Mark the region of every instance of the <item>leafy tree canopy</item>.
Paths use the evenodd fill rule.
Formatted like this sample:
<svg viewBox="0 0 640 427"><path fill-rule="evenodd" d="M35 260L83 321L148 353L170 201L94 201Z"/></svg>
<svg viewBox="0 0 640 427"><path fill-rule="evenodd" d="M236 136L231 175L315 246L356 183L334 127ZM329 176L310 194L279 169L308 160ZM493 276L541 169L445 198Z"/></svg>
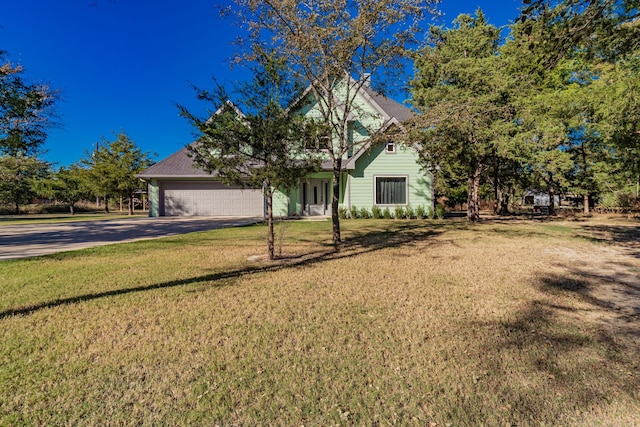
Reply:
<svg viewBox="0 0 640 427"><path fill-rule="evenodd" d="M181 106L181 114L189 120L197 130L198 140L188 148L197 165L210 173L216 173L225 183L246 186L263 191L267 199L269 232L268 237L268 248L270 260L274 258L274 247L272 197L275 189L286 190L298 185L301 179L320 167L320 156L307 148L318 145L319 141L326 132L324 125L305 117L301 112L287 108L298 91L285 66L284 62L273 53L263 53L258 63L253 68L253 80L237 89L238 108L230 99L223 86L219 85L213 93L199 90L198 96L213 103L214 113L207 117L197 117Z"/></svg>
<svg viewBox="0 0 640 427"><path fill-rule="evenodd" d="M133 200L136 191L142 189L142 182L136 175L148 168L153 162L150 153L142 151L126 133L120 131L112 142L104 138L93 152L87 152L81 163L88 168L94 194L104 196L118 196L129 200L129 214L133 214Z"/></svg>
<svg viewBox="0 0 640 427"><path fill-rule="evenodd" d="M30 156L38 153L46 138L48 129L53 125L53 107L58 95L47 85L26 82L23 76L24 70L22 66L13 64L8 61L6 52L0 51L0 154L12 156Z"/></svg>

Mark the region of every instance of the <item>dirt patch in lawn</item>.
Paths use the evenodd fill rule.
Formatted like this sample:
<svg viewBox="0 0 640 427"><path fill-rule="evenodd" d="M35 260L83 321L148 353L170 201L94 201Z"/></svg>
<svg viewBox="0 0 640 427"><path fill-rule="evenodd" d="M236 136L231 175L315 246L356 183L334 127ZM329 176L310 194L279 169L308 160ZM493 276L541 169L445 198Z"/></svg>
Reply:
<svg viewBox="0 0 640 427"><path fill-rule="evenodd" d="M594 226L585 227L590 237L584 235L588 240L596 241L602 244L577 245L570 247L556 247L548 249L546 255L552 258L549 270L542 278L542 287L550 291L572 294L586 305L577 315L584 319L588 319L626 335L640 345L640 330L636 327L640 316L640 240L638 240L638 228L629 226Z"/></svg>

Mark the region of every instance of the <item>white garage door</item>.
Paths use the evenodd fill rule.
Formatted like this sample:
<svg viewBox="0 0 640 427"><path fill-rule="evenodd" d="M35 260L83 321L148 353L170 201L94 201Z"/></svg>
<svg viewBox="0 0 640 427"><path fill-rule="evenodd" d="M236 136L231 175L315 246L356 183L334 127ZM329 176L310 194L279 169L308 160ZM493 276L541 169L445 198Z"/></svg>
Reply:
<svg viewBox="0 0 640 427"><path fill-rule="evenodd" d="M219 182L205 182L171 181L162 183L164 215L169 216L264 216L264 199L261 191L227 186Z"/></svg>

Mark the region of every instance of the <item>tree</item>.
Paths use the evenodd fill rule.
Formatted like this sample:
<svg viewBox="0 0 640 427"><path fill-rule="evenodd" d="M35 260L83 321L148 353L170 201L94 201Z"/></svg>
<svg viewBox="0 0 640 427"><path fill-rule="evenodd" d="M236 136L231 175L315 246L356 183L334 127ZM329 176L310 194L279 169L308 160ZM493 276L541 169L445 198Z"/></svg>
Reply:
<svg viewBox="0 0 640 427"><path fill-rule="evenodd" d="M620 60L615 63L604 66L599 79L593 83L594 88L593 95L595 101L594 124L595 131L610 144L608 148L616 149L612 154L613 160L616 164L616 176L621 177L630 182L636 190L636 198L640 184L640 48L636 53ZM610 174L609 179L613 178Z"/></svg>
<svg viewBox="0 0 640 427"><path fill-rule="evenodd" d="M529 87L521 91L524 108L523 120L535 134L534 145L544 142L542 149L533 150L533 158L543 158L549 164L547 185L550 191L562 181L565 188L583 196L585 213L589 213L589 199L597 197L599 193L612 188L613 164L624 153L614 135L634 135L623 130L635 128L633 108L638 78L625 79L624 74L611 73L614 69L620 70L636 59L640 45L640 26L638 22L638 0L566 0L552 4L547 1L530 1L530 7L524 10L521 22L515 26L513 41L508 44L512 54L519 49L518 66L521 75L526 75Z"/></svg>
<svg viewBox="0 0 640 427"><path fill-rule="evenodd" d="M36 195L34 188L34 182L47 176L50 168L49 164L39 160L35 157L30 157L18 155L16 156L4 156L0 157L0 201L14 205L16 215L20 213L19 208L21 204L28 204Z"/></svg>
<svg viewBox="0 0 640 427"><path fill-rule="evenodd" d="M181 114L188 119L198 131L199 137L196 143L188 147L195 163L208 172L217 174L224 183L262 190L267 201L268 236L267 240L269 260L274 260L273 195L275 190L291 189L298 184L299 180L320 167L320 157L305 148L315 142L325 133L323 127L299 113L286 108L297 91L290 80L283 63L274 55L263 54L258 65L253 68L254 79L239 90L239 103L244 112L231 103L223 87L219 86L213 95L205 91L198 90L199 97L214 103L215 113L202 119L188 112L184 107L180 107Z"/></svg>
<svg viewBox="0 0 640 427"><path fill-rule="evenodd" d="M40 195L57 200L61 201L69 205L71 215L75 214L74 208L77 203L83 200L87 200L92 194L89 184L88 170L83 168L76 164L67 167L62 167L56 172L45 178L39 180L34 183L34 189Z"/></svg>
<svg viewBox="0 0 640 427"><path fill-rule="evenodd" d="M24 70L21 66L10 63L6 58L6 53L0 50L0 155L6 155L14 157L36 155L46 138L48 128L53 125L53 106L58 95L46 85L27 83L22 76Z"/></svg>
<svg viewBox="0 0 640 427"><path fill-rule="evenodd" d="M527 33L531 50L535 50L541 64L546 68L552 68L561 59L572 55L578 47L591 58L608 61L614 61L629 52L636 51L640 45L640 28L633 24L640 16L640 1L636 0L523 0L527 7L523 8L519 21L523 24L522 30Z"/></svg>
<svg viewBox="0 0 640 427"><path fill-rule="evenodd" d="M466 176L468 193L467 206L467 220L475 221L479 220L479 202L480 180L491 158L498 153L499 143L508 136L514 124L513 109L510 103L511 95L508 90L498 54L499 30L486 22L482 11L478 10L475 18L468 15L460 15L454 22L454 29L431 28L427 46L415 55L416 74L411 83L412 102L421 113L413 120L408 138L422 142L421 157L426 167L433 167L442 163L457 164L463 168Z"/></svg>
<svg viewBox="0 0 640 427"><path fill-rule="evenodd" d="M591 157L591 174L589 184L602 192L629 192L630 187L635 187L636 199L640 182L640 76L640 2L636 0L619 0L607 2L609 7L606 11L604 23L598 22L596 37L584 35L577 51L579 55L584 51L590 52L594 78L590 79L586 96L590 110L587 131L580 147L585 152L596 152ZM597 156L597 161L592 160Z"/></svg>
<svg viewBox="0 0 640 427"><path fill-rule="evenodd" d="M105 197L106 209L108 213L108 196L118 196L129 201L128 213L132 216L135 193L142 189L142 181L135 176L146 169L153 163L150 153L142 151L124 132L120 132L114 141L102 140L93 152L87 152L81 163L88 167L91 186L95 194Z"/></svg>
<svg viewBox="0 0 640 427"><path fill-rule="evenodd" d="M350 138L349 124L352 113L357 107L355 100L362 87L369 84L366 76L385 72L392 74L404 69L403 58L418 32L421 20L438 0L315 0L311 2L299 2L288 0L235 0L237 8L228 10L235 12L239 22L249 29L247 43L250 47L266 44L280 53L296 77L310 84L307 96L315 102L321 119L328 126L327 135L319 149L329 157L333 165L332 237L335 244L341 241L339 216L338 211L342 162L349 152L357 152L361 143ZM246 54L241 54L241 59L254 58L254 49L250 49Z"/></svg>

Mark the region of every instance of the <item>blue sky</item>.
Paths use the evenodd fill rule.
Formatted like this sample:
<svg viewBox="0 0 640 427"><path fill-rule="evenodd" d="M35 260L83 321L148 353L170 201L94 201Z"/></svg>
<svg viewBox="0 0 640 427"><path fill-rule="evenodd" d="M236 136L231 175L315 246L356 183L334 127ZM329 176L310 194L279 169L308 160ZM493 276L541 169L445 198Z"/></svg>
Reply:
<svg viewBox="0 0 640 427"><path fill-rule="evenodd" d="M193 139L193 129L178 113L175 103L183 104L194 111L203 111L204 104L196 101L191 84L206 88L211 87L212 75L222 82L230 82L249 77L239 68L230 68L229 60L234 50L231 43L239 33L230 20L219 18L216 5L224 2L220 0L157 0L153 2L138 0L4 0L0 6L0 50L7 51L12 62L23 65L29 80L48 83L61 92L62 100L56 108L61 126L52 130L44 148L47 152L42 158L62 166L76 162L103 137L112 140L117 132L124 131L144 150L155 154L155 159L160 160L183 147ZM482 8L490 23L500 26L510 23L517 17L521 4L519 0L443 0L440 8L445 14L442 24L448 25L460 13L473 13L478 7Z"/></svg>

